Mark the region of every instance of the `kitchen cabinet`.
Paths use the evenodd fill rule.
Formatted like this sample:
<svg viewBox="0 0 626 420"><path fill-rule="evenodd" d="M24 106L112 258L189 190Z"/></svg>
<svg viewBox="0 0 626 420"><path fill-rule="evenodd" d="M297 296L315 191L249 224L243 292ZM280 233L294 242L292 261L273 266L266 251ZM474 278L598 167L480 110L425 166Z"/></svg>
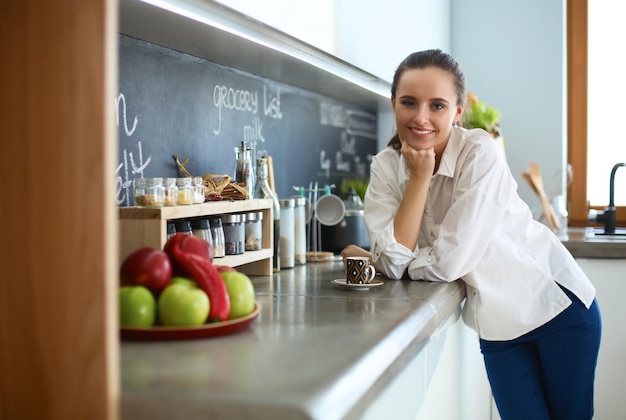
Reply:
<svg viewBox="0 0 626 420"><path fill-rule="evenodd" d="M426 345L403 370L368 409L363 419L368 420L387 418L426 420L434 419L443 420L473 420L482 419L499 420L500 418L493 400L476 333L464 324L461 318L461 305L449 319L430 336Z"/></svg>
<svg viewBox="0 0 626 420"><path fill-rule="evenodd" d="M372 112L389 108L389 95L390 83L347 62L216 2L207 0L170 0L159 2L135 0L119 0L120 19L119 32L123 34L246 72L301 88L356 105Z"/></svg>
<svg viewBox="0 0 626 420"><path fill-rule="evenodd" d="M626 277L626 259L604 259L576 258L577 262L593 283L597 291L597 298L601 313L603 327L601 343L596 374L595 399L595 419L612 419L621 418L626 411L626 401L623 397L623 383L626 376L626 365L623 360L626 353L626 329L623 324L626 319L626 306L624 302L626 295L624 284Z"/></svg>
<svg viewBox="0 0 626 420"><path fill-rule="evenodd" d="M240 271L250 275L272 275L273 243L273 216L272 201L268 199L249 199L247 200L207 202L200 204L169 206L156 208L138 207L119 207L120 249L120 261L136 249L147 246L162 249L167 239L167 221L171 220L223 214L243 213L257 211L263 211L262 230L262 249L254 251L247 251L239 255L228 255L218 260L219 264L235 267Z"/></svg>

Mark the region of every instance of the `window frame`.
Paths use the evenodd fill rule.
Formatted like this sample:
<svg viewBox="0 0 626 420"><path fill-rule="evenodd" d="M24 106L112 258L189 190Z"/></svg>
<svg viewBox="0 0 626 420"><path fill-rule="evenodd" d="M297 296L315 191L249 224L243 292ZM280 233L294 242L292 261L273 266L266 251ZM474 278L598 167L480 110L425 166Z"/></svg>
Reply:
<svg viewBox="0 0 626 420"><path fill-rule="evenodd" d="M592 226L600 226L600 224L588 222L588 214L589 208L587 196L587 143L588 115L587 111L588 101L587 89L588 85L588 0L567 0L567 88L568 92L567 105L568 155L568 161L572 166L574 177L568 189L569 226L575 227ZM626 226L626 207L619 205L616 209L616 226ZM591 208L602 210L604 207L592 206Z"/></svg>

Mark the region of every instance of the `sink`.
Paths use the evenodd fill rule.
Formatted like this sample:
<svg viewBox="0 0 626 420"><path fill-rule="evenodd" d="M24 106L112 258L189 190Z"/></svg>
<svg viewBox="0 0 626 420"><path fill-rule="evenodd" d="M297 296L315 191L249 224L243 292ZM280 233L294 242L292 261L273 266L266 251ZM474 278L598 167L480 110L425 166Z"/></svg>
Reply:
<svg viewBox="0 0 626 420"><path fill-rule="evenodd" d="M586 228L585 233L585 238L588 240L616 241L626 241L626 228L620 227L616 227L614 233L605 233L603 228Z"/></svg>

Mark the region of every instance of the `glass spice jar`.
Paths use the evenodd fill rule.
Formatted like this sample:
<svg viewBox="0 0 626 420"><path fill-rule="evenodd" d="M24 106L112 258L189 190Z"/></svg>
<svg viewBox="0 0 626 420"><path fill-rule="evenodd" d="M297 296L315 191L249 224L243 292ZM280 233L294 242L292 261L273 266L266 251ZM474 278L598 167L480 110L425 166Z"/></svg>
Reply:
<svg viewBox="0 0 626 420"><path fill-rule="evenodd" d="M195 176L197 177L193 177L192 185L193 189L193 204L199 204L204 203L205 199L205 188L203 178L199 176Z"/></svg>
<svg viewBox="0 0 626 420"><path fill-rule="evenodd" d="M209 217L209 221L211 233L213 244L213 258L220 258L225 256L225 240L223 227L221 217L217 216Z"/></svg>
<svg viewBox="0 0 626 420"><path fill-rule="evenodd" d="M193 196L192 177L185 177L183 178L177 178L176 182L178 190L178 205L189 205L193 203Z"/></svg>
<svg viewBox="0 0 626 420"><path fill-rule="evenodd" d="M262 249L262 226L263 212L251 212L246 214L245 231L245 251L253 251Z"/></svg>
<svg viewBox="0 0 626 420"><path fill-rule="evenodd" d="M195 236L205 240L210 244L211 250L213 247L212 234L211 236L210 227L208 218L202 217L204 218L195 218L191 220L192 232L193 236Z"/></svg>
<svg viewBox="0 0 626 420"><path fill-rule="evenodd" d="M178 188L176 184L176 178L164 178L163 182L164 188L165 197L164 204L166 206L175 206L178 202Z"/></svg>
<svg viewBox="0 0 626 420"><path fill-rule="evenodd" d="M234 255L243 254L245 250L244 244L245 242L245 215L241 214L222 214L222 220L225 242L225 255Z"/></svg>
<svg viewBox="0 0 626 420"><path fill-rule="evenodd" d="M254 175L251 158L251 148L246 146L245 142L241 142L241 147L235 147L236 168L235 173L235 182L245 184L249 199L253 198L254 192Z"/></svg>
<svg viewBox="0 0 626 420"><path fill-rule="evenodd" d="M176 226L174 221L169 221L168 219L167 224L167 239L168 239L174 235L176 234Z"/></svg>
<svg viewBox="0 0 626 420"><path fill-rule="evenodd" d="M176 220L175 221L176 233L179 233L187 235L193 235L191 223L189 220L183 219L178 219Z"/></svg>
<svg viewBox="0 0 626 420"><path fill-rule="evenodd" d="M165 195L162 178L159 177L155 178L136 178L134 181L134 198L136 206L147 207L163 207L165 200Z"/></svg>

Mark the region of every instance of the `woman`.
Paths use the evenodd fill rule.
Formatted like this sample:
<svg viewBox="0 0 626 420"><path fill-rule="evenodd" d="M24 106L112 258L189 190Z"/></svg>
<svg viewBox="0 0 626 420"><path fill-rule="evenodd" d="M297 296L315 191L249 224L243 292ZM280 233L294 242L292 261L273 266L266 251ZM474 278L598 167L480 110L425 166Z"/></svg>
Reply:
<svg viewBox="0 0 626 420"><path fill-rule="evenodd" d="M391 102L398 130L385 149L372 159L370 182L365 198L365 219L370 239L372 259L377 269L392 279L407 278L447 282L461 279L466 283L467 297L463 310L463 321L477 331L494 398L503 419L590 419L593 414L593 385L601 332L601 320L593 286L557 237L544 225L534 220L528 207L517 194L517 186L501 151L489 135L481 129L467 130L458 126L464 109L465 81L459 66L452 57L436 49L411 54L398 66L391 87ZM351 245L342 252L343 256L367 253Z"/></svg>

